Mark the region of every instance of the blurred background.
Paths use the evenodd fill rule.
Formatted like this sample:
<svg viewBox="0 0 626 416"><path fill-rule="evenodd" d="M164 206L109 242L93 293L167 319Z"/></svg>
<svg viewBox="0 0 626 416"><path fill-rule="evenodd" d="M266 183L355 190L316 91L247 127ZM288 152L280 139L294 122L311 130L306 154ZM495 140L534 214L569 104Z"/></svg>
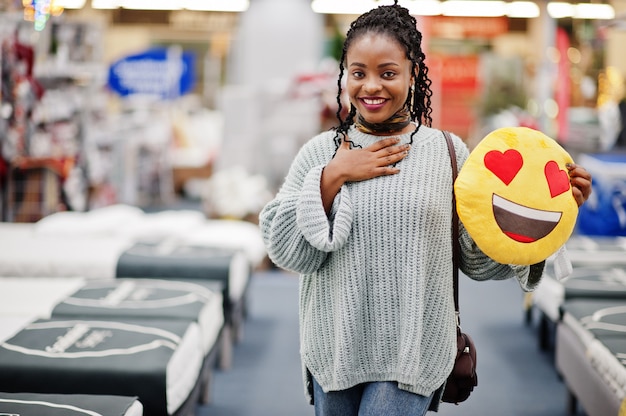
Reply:
<svg viewBox="0 0 626 416"><path fill-rule="evenodd" d="M296 150L312 135L335 124L337 60L348 24L356 15L378 4L375 0L229 0L180 1L98 0L0 0L0 39L2 43L2 86L0 122L0 176L3 186L1 212L3 220L32 220L58 209L84 210L117 202L143 206L171 201L181 196L203 200L211 215L254 216L267 193L276 191ZM417 16L433 84L434 126L455 132L471 146L496 127L518 125L537 127L575 153L614 150L623 125L620 105L624 97L626 4L624 0L583 2L405 0L403 4ZM6 189L17 180L35 191L42 174L51 191L31 209L18 205L24 195ZM247 195L237 209L220 199L227 188L231 197Z"/></svg>
<svg viewBox="0 0 626 416"><path fill-rule="evenodd" d="M0 0L0 275L4 277L81 277L99 270L90 265L76 273L75 258L61 268L55 262L73 251L60 244L61 240L90 249L82 238L123 233L112 254L114 271L105 277L119 277L120 260L148 238L161 244L151 260L177 261L172 236L179 247L227 248L245 251L250 262L243 295L224 310L226 327L235 332L225 365L215 375L212 399L191 412L200 415L292 415L313 413L302 394L297 339L297 277L276 268L266 257L257 226L259 211L278 189L296 152L308 139L336 125L338 64L348 24L359 14L391 0ZM399 0L417 19L433 89L433 126L457 133L471 149L489 132L500 127L523 126L539 129L556 140L594 175L593 195L579 211L575 260L597 260L617 275L619 299L626 299L624 283L626 220L626 0L511 1L489 0ZM462 298L466 329L479 339L479 389L463 407L445 407L442 414L553 416L559 414L609 415L594 399L610 403L593 390L583 408L577 405L554 365L557 313L548 314L511 282L482 285L464 282ZM610 381L611 401L626 398L626 370L619 364L619 381ZM103 213L107 216L62 216L58 214ZM181 215L144 218L164 211ZM198 274L214 267L204 264L194 269ZM216 259L214 252L200 251L196 254ZM0 310L0 341L2 336L4 310ZM238 319L247 318L245 335ZM593 275L607 282L605 271Z"/></svg>

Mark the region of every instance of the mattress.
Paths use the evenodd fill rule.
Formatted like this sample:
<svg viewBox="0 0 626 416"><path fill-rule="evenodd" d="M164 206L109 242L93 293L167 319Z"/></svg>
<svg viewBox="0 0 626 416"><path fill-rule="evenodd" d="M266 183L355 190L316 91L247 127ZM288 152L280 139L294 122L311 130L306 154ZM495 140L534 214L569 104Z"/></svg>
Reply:
<svg viewBox="0 0 626 416"><path fill-rule="evenodd" d="M154 319L179 319L198 322L205 355L209 353L216 345L224 324L222 285L217 282L203 281L191 282L168 280L119 278L114 280L94 281L86 281L72 293L55 304L49 315L56 317L74 317L89 318L106 317L110 318L127 317ZM0 291L4 289L0 278Z"/></svg>
<svg viewBox="0 0 626 416"><path fill-rule="evenodd" d="M562 305L563 317L557 330L557 368L568 384L573 386L574 392L579 398L589 416L598 415L618 414L621 405L626 398L626 304L623 300L613 299L571 299ZM580 357L575 362L571 359L576 356ZM581 380L593 384L583 384Z"/></svg>
<svg viewBox="0 0 626 416"><path fill-rule="evenodd" d="M546 271L540 283L533 293L533 304L538 308L552 321L556 322L559 318L561 304L566 300L576 298L603 298L626 299L626 265L600 264L593 265L578 265L574 267L571 276L563 281L559 281Z"/></svg>
<svg viewBox="0 0 626 416"><path fill-rule="evenodd" d="M60 277L82 277L92 279L115 279L115 272L118 260L122 253L132 246L133 242L127 238L109 237L76 236L71 238L56 236L37 236L32 238L10 239L0 238L0 276Z"/></svg>
<svg viewBox="0 0 626 416"><path fill-rule="evenodd" d="M113 278L119 257L136 243L156 244L161 249L172 245L202 247L208 250L227 250L239 252L247 262L246 268L258 268L267 256L258 226L248 222L232 220L207 220L202 212L190 210L169 210L153 213L145 213L138 208L121 204L83 212L58 212L45 217L36 223L0 223L0 276L39 276L58 277L77 276L96 279ZM238 287L234 279L232 292L242 291L242 287Z"/></svg>
<svg viewBox="0 0 626 416"><path fill-rule="evenodd" d="M220 220L214 219L205 221L202 225L182 234L180 242L186 245L201 247L205 247L224 248L234 250L240 250L245 254L253 269L260 267L267 256L267 252L258 226L250 222L235 220Z"/></svg>
<svg viewBox="0 0 626 416"><path fill-rule="evenodd" d="M87 281L83 278L75 277L60 278L38 277L33 278L25 277L0 277L0 316L7 317L24 316L31 319L40 318L49 318L53 308L77 290L85 285Z"/></svg>
<svg viewBox="0 0 626 416"><path fill-rule="evenodd" d="M0 415L16 416L21 415L52 416L86 415L91 416L143 416L143 407L136 397L132 397L101 395L53 394L13 393L0 393Z"/></svg>
<svg viewBox="0 0 626 416"><path fill-rule="evenodd" d="M603 265L607 264L618 265L626 265L626 237L616 236L588 236L580 234L576 234L569 238L565 245L570 260L574 266L579 265ZM552 261L554 257L548 258L548 264Z"/></svg>
<svg viewBox="0 0 626 416"><path fill-rule="evenodd" d="M61 318L41 319L27 322L25 326L17 326L19 321L27 317L2 318L0 337L0 391L11 393L26 392L49 394L74 394L128 396L137 396L143 405L145 414L150 416L171 415L184 405L197 388L204 355L198 323L180 320L134 319L129 318L105 319L65 319Z"/></svg>
<svg viewBox="0 0 626 416"><path fill-rule="evenodd" d="M34 224L34 232L39 236L72 237L93 236L126 238L136 241L155 241L184 234L204 224L206 217L202 212L194 210L167 210L151 213L145 213L137 207L122 204L118 204L83 212L60 212L54 213L40 220Z"/></svg>
<svg viewBox="0 0 626 416"><path fill-rule="evenodd" d="M123 252L119 259L115 273L119 277L161 278L171 278L187 280L209 280L221 282L224 286L224 296L230 301L237 302L241 300L247 288L251 272L251 266L245 255L241 251L221 248L185 245L170 241L166 241L159 243L137 243Z"/></svg>

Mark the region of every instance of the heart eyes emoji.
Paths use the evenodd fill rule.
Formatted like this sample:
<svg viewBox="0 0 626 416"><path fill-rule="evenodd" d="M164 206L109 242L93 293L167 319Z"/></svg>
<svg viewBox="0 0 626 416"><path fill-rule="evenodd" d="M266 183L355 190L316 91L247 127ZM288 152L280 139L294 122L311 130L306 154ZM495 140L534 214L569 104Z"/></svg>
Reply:
<svg viewBox="0 0 626 416"><path fill-rule="evenodd" d="M484 161L485 167L498 177L505 185L509 185L521 169L523 165L523 156L516 150L510 149L503 152L493 150L486 153L484 157ZM553 198L569 190L570 188L569 175L565 170L561 170L555 161L548 161L544 168L544 172L550 191L551 197Z"/></svg>

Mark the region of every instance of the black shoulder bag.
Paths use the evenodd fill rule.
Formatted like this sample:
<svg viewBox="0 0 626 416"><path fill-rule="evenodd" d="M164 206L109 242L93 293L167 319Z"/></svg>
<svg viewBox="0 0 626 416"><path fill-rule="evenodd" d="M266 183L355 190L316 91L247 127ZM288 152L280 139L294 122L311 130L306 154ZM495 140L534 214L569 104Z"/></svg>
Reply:
<svg viewBox="0 0 626 416"><path fill-rule="evenodd" d="M457 353L453 369L446 382L442 397L443 402L453 403L457 404L466 400L477 385L476 362L476 350L473 341L470 336L463 332L460 326L459 299L458 292L459 260L460 253L459 238L459 220L456 208L456 204L454 194L452 199L453 221L453 277L454 299L456 316L457 348ZM451 160L453 177L453 185L458 171L457 166L456 155L451 137L447 131L443 131L444 135L446 139Z"/></svg>

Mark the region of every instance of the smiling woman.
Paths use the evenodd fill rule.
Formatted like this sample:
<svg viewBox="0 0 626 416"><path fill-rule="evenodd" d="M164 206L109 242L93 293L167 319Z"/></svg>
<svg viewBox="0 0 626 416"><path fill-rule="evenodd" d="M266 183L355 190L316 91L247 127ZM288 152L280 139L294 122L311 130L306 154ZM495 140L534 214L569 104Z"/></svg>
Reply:
<svg viewBox="0 0 626 416"><path fill-rule="evenodd" d="M379 6L361 15L349 27L339 61L337 127L313 137L300 149L278 194L263 209L258 219L269 257L277 266L300 274L299 316L303 380L317 416L355 416L369 414L420 416L439 407L446 381L451 372L457 351L457 316L454 309L452 252L453 178L449 149L443 132L431 126L431 83L416 19L396 1L393 5ZM458 241L461 249L460 271L473 280L517 278L524 290L532 290L542 275L543 263L519 266L495 261L479 248L462 226ZM590 191L590 177L579 169L569 171L573 186L549 188L560 197L583 203ZM469 157L469 150L459 136L450 134L459 167ZM349 99L349 111L343 111L343 80ZM517 176L514 169L497 173L508 180ZM524 233L506 228L509 235ZM558 163L557 183L563 164ZM524 156L511 152L514 160ZM530 204L531 209L547 208ZM553 176L551 164L546 174Z"/></svg>

